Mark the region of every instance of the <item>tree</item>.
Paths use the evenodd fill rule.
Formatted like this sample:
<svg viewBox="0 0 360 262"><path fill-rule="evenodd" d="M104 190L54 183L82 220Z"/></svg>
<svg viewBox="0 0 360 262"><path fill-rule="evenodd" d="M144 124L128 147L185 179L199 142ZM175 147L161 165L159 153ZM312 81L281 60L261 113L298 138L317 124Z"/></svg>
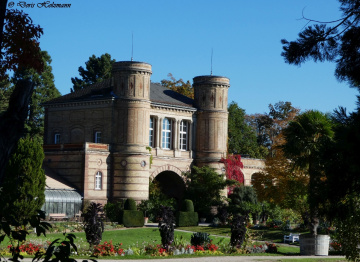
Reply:
<svg viewBox="0 0 360 262"><path fill-rule="evenodd" d="M265 161L265 169L261 172L254 173L252 176L251 183L257 194L259 202L267 201L272 206L276 205L282 208L291 209L299 213L306 224L309 224L308 220L309 208L307 200L309 183L309 177L306 172L300 169L294 169L292 164L284 155L281 149L277 149L274 156L268 156Z"/></svg>
<svg viewBox="0 0 360 262"><path fill-rule="evenodd" d="M312 110L314 111L308 111L296 117L294 121L290 122L288 126L284 131L284 136L286 141L282 148L286 156L293 161L294 167L304 170L309 176L309 181L308 196L310 210L311 222L311 231L315 236L317 233L317 228L319 221L319 212L326 198L324 198L324 189L326 177L324 171L324 164L326 161L324 154L326 148L332 141L333 135L334 137L333 125L328 116L318 111Z"/></svg>
<svg viewBox="0 0 360 262"><path fill-rule="evenodd" d="M31 18L27 15L17 10L7 10L4 22L5 26L2 35L0 65L0 81L7 80L6 70L15 70L19 68L34 68L37 72L41 72L43 67L38 40L42 33L42 28L33 24ZM0 166L4 168L0 168L0 183L3 179L4 171L13 149L16 145L18 141L22 136L24 131L24 123L27 117L29 101L33 91L33 84L27 80L22 80L17 82L11 94L9 101L9 105L6 111L0 115Z"/></svg>
<svg viewBox="0 0 360 262"><path fill-rule="evenodd" d="M73 83L73 87L70 92L73 92L82 89L95 83L100 82L111 77L112 75L112 66L116 59L111 59L111 54L106 53L98 57L92 55L87 62L85 62L86 67L85 69L81 66L78 68L79 74L81 78L75 77L70 79Z"/></svg>
<svg viewBox="0 0 360 262"><path fill-rule="evenodd" d="M161 85L172 90L188 97L194 99L194 91L192 86L189 80L185 83L181 77L178 81L170 72L167 76L171 79L169 80L165 80L167 79L161 80Z"/></svg>
<svg viewBox="0 0 360 262"><path fill-rule="evenodd" d="M45 175L42 166L44 155L41 144L37 141L28 137L20 139L15 150L10 159L5 171L6 175L3 184L3 188L0 194L1 201L0 206L0 211L7 221L17 221L13 223L21 223L23 220L28 219L32 216L37 214L37 212L42 206L45 201Z"/></svg>
<svg viewBox="0 0 360 262"><path fill-rule="evenodd" d="M1 80L3 80L6 75L6 70L11 70L15 71L19 69L31 67L40 73L43 68L43 61L40 52L39 42L37 41L43 33L42 28L38 25L34 25L30 17L22 11L16 9L6 10L3 34L2 32L2 39L0 63L0 72Z"/></svg>
<svg viewBox="0 0 360 262"><path fill-rule="evenodd" d="M353 87L359 88L360 84L360 76L359 72L360 64L359 60L360 56L360 27L358 26L360 21L360 4L359 0L339 0L342 13L342 18L332 21L320 21L304 18L308 23L314 23L301 31L297 40L290 42L284 39L281 40L283 47L283 51L281 54L284 58L286 63L300 65L308 60L312 59L316 62L331 61L336 63L335 76L341 81L347 81Z"/></svg>
<svg viewBox="0 0 360 262"><path fill-rule="evenodd" d="M229 207L233 214L240 214L248 219L249 215L251 214L253 215L253 219L256 220L256 215L260 210L260 206L258 205L258 201L256 193L253 187L241 185L242 186L235 187L232 194L229 197L231 201L230 200L230 205Z"/></svg>
<svg viewBox="0 0 360 262"><path fill-rule="evenodd" d="M192 171L184 174L186 178L186 187L185 198L193 200L195 210L197 210L200 216L205 216L209 214L211 206L221 203L222 195L221 197L222 190L232 183L230 183L212 169L210 167L206 166L199 168L195 166L192 169Z"/></svg>
<svg viewBox="0 0 360 262"><path fill-rule="evenodd" d="M247 120L250 126L256 131L257 137L257 141L260 148L264 148L270 156L274 156L279 145L280 145L284 142L283 140L282 131L287 125L299 112L300 110L292 106L291 102L286 102L280 101L273 105L269 103L269 113L260 114L256 114L247 116Z"/></svg>
<svg viewBox="0 0 360 262"><path fill-rule="evenodd" d="M247 155L253 158L262 158L266 156L265 149L257 144L256 134L252 128L247 124L245 117L245 110L239 107L237 103L233 101L230 104L228 108L229 115L228 120L228 152L231 154L238 154Z"/></svg>
<svg viewBox="0 0 360 262"><path fill-rule="evenodd" d="M50 55L45 51L40 51L44 62L44 69L41 74L37 73L33 68L21 70L16 71L12 79L15 84L22 79L29 79L34 85L34 90L30 100L28 115L25 124L26 134L28 134L32 137L36 137L41 141L43 140L44 130L44 109L42 103L46 102L61 95L55 86L54 81L54 77L52 73L51 60L52 62Z"/></svg>

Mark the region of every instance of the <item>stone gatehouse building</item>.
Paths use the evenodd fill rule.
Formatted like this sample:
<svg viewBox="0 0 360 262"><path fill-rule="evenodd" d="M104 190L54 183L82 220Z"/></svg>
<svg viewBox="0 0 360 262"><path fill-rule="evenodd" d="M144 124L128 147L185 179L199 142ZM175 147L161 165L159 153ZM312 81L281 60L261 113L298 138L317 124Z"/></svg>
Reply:
<svg viewBox="0 0 360 262"><path fill-rule="evenodd" d="M226 155L227 147L228 107L228 90L230 86L228 78L219 76L198 76L193 79L195 100L189 98L150 81L152 70L151 65L143 62L117 62L113 64L112 78L89 87L57 98L45 104L45 127L44 146L45 156L44 167L46 171L48 190L73 190L79 193L83 199L103 203L112 200L128 198L139 200L148 199L149 178L159 180L168 195L181 198L184 188L182 173L190 170L192 165L202 166L207 165L213 168L220 174L224 174L224 166L218 161ZM263 161L243 159L246 184L250 184L251 174L263 168Z"/></svg>

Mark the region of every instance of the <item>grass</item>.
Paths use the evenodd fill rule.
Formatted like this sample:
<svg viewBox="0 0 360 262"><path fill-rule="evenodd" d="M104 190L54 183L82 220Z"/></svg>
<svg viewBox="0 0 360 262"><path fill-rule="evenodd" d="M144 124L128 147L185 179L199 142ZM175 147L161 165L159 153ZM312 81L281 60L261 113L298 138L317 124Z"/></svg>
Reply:
<svg viewBox="0 0 360 262"><path fill-rule="evenodd" d="M249 229L249 231L252 235L254 239L261 241L267 241L275 243L283 243L283 241L284 235L288 235L290 233L287 231L285 231L277 229ZM197 226L193 227L178 227L177 229L195 232L203 232L208 233L211 235L217 235L221 236L228 237L231 235L231 231L230 227L212 227Z"/></svg>
<svg viewBox="0 0 360 262"><path fill-rule="evenodd" d="M102 242L112 240L113 243L123 243L122 247L127 248L135 245L140 246L144 243L154 243L161 244L161 239L158 228L135 228L133 229L126 229L107 231L103 232ZM30 241L34 243L49 241L51 242L57 238L64 239L63 233L49 233L44 236L37 237L35 234L31 234L26 238ZM72 233L76 236L75 244L79 247L79 246L88 245L86 241L85 232L76 232ZM192 233L188 232L175 231L175 237L179 238L182 236L185 241L190 243L190 240ZM9 239L5 239L1 244L1 247L5 247L10 244ZM219 242L223 237L211 237L215 243Z"/></svg>

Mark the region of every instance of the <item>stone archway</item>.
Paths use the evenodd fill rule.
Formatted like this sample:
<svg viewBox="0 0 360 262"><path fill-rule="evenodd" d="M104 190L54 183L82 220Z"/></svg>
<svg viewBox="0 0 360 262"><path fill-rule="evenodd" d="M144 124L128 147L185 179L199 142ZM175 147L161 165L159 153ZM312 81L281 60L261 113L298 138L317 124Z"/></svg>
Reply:
<svg viewBox="0 0 360 262"><path fill-rule="evenodd" d="M159 184L162 192L166 195L171 198L175 198L178 203L182 200L185 192L185 183L184 181L179 175L172 171L163 171L156 176L155 179Z"/></svg>

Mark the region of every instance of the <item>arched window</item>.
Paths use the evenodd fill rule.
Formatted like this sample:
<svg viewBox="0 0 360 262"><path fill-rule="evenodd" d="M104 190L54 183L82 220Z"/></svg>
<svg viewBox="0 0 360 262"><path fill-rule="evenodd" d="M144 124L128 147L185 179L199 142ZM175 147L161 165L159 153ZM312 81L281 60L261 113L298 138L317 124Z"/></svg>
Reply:
<svg viewBox="0 0 360 262"><path fill-rule="evenodd" d="M162 138L162 148L165 149L171 149L172 137L172 133L171 135L172 129L172 123L170 119L166 118L164 118L163 121Z"/></svg>
<svg viewBox="0 0 360 262"><path fill-rule="evenodd" d="M96 174L95 179L95 190L101 190L102 188L102 174L99 170Z"/></svg>

